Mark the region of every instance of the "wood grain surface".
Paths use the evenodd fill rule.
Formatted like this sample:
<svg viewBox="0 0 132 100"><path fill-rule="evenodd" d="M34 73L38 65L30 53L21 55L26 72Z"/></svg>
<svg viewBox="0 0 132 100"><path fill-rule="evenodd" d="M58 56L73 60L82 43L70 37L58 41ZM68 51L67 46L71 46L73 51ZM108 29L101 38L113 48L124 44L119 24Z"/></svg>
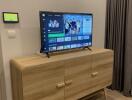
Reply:
<svg viewBox="0 0 132 100"><path fill-rule="evenodd" d="M51 56L51 58L47 58L46 55L38 55L36 54L31 56L25 57L21 57L11 60L11 74L12 82L13 100L76 100L80 98L102 89L111 84L112 78L113 57L113 51L105 49L99 49L93 48L92 51L85 50L60 54Z"/></svg>

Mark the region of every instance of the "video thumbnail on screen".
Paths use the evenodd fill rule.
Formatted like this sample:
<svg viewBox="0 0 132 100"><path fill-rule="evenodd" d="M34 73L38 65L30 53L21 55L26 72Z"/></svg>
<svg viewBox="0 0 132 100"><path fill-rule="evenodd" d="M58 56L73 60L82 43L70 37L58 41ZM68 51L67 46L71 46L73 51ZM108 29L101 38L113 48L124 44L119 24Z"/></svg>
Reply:
<svg viewBox="0 0 132 100"><path fill-rule="evenodd" d="M64 15L65 31L65 35L69 35L74 34L72 35L77 34L81 34L83 30L82 31L83 25L83 20L82 16L74 15Z"/></svg>

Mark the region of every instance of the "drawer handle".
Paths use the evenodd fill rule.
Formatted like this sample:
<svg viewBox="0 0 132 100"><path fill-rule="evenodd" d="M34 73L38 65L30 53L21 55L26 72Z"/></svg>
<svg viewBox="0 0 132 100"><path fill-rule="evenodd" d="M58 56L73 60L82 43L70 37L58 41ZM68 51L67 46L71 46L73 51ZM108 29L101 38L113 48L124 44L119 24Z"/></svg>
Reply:
<svg viewBox="0 0 132 100"><path fill-rule="evenodd" d="M62 83L58 83L56 87L58 88L62 88L66 85L65 84L63 81Z"/></svg>
<svg viewBox="0 0 132 100"><path fill-rule="evenodd" d="M70 85L74 82L71 80L69 80L65 82L66 85Z"/></svg>
<svg viewBox="0 0 132 100"><path fill-rule="evenodd" d="M91 74L92 77L96 77L99 73L97 72L95 72Z"/></svg>

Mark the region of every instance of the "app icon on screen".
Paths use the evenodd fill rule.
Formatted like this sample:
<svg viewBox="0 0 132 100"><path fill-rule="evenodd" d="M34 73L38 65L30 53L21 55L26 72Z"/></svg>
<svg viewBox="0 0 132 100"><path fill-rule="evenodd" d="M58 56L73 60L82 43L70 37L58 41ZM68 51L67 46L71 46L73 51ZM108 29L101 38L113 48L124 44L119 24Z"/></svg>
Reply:
<svg viewBox="0 0 132 100"><path fill-rule="evenodd" d="M56 47L49 47L49 50L52 51L56 51Z"/></svg>
<svg viewBox="0 0 132 100"><path fill-rule="evenodd" d="M89 42L89 46L93 45L92 44L92 42Z"/></svg>
<svg viewBox="0 0 132 100"><path fill-rule="evenodd" d="M88 43L84 43L83 46L88 46L90 44Z"/></svg>
<svg viewBox="0 0 132 100"><path fill-rule="evenodd" d="M64 42L64 38L57 38L57 42Z"/></svg>
<svg viewBox="0 0 132 100"><path fill-rule="evenodd" d="M57 46L57 50L63 50L63 46Z"/></svg>
<svg viewBox="0 0 132 100"><path fill-rule="evenodd" d="M41 15L45 17L45 14Z"/></svg>
<svg viewBox="0 0 132 100"><path fill-rule="evenodd" d="M66 45L65 44L64 49L70 49L72 47L70 45Z"/></svg>
<svg viewBox="0 0 132 100"><path fill-rule="evenodd" d="M90 39L90 37L88 36L84 36L84 39Z"/></svg>
<svg viewBox="0 0 132 100"><path fill-rule="evenodd" d="M77 46L77 44L73 44L72 43L71 48L76 48Z"/></svg>
<svg viewBox="0 0 132 100"><path fill-rule="evenodd" d="M79 48L82 47L82 44L77 44L78 49Z"/></svg>
<svg viewBox="0 0 132 100"><path fill-rule="evenodd" d="M77 36L73 36L75 37L72 37L72 41L76 41L77 40Z"/></svg>
<svg viewBox="0 0 132 100"><path fill-rule="evenodd" d="M49 43L56 43L56 38L49 38Z"/></svg>
<svg viewBox="0 0 132 100"><path fill-rule="evenodd" d="M65 41L71 41L71 37L65 37Z"/></svg>
<svg viewBox="0 0 132 100"><path fill-rule="evenodd" d="M78 40L83 40L85 38L82 36L78 36Z"/></svg>
<svg viewBox="0 0 132 100"><path fill-rule="evenodd" d="M50 20L48 24L49 28L59 28L60 25L58 21L56 20Z"/></svg>

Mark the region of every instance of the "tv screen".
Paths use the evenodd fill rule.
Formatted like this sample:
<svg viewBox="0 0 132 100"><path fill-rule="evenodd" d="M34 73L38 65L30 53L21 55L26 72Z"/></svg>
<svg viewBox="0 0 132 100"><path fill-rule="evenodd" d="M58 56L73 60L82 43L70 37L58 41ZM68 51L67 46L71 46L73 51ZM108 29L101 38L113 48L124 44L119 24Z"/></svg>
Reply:
<svg viewBox="0 0 132 100"><path fill-rule="evenodd" d="M93 16L92 14L82 13L70 13L52 12L42 12L41 10L40 14L41 32L41 52L47 52L45 53L52 52L65 50L79 48L88 47L92 46L92 36L93 20Z"/></svg>

